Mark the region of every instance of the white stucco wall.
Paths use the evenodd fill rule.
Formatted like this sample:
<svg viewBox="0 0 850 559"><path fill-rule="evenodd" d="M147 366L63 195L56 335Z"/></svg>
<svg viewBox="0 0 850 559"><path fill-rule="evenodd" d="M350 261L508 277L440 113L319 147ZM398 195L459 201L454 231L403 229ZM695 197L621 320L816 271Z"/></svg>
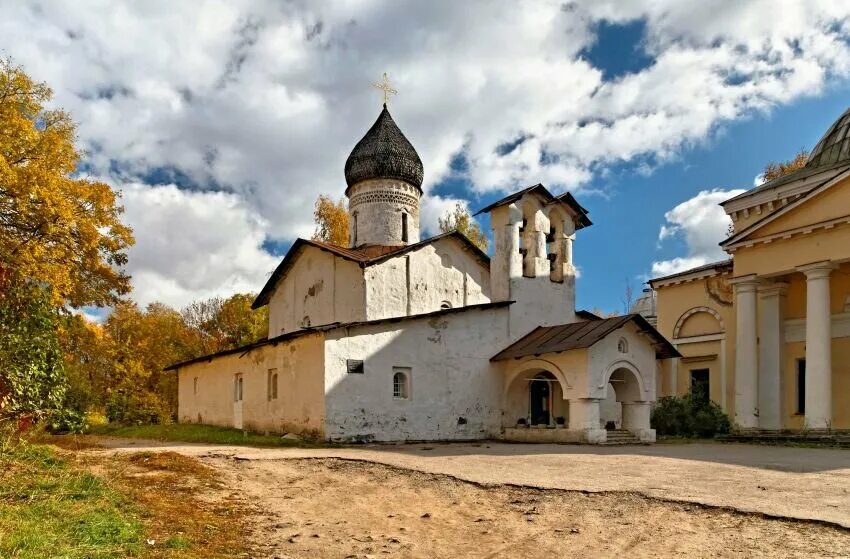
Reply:
<svg viewBox="0 0 850 559"><path fill-rule="evenodd" d="M503 377L500 367L488 360L506 344L509 315L506 308L484 310L476 310L328 332L325 348L326 377L325 430L327 437L336 440L464 440L497 436L500 430ZM398 400L393 397L393 376L395 367L410 367L410 399ZM348 374L345 359L360 359L364 361L364 374Z"/></svg>
<svg viewBox="0 0 850 559"><path fill-rule="evenodd" d="M306 247L283 279L278 284L269 301L269 337L302 329L309 324L314 326L338 322L349 322L366 320L364 272L357 263L349 261L314 247Z"/></svg>
<svg viewBox="0 0 850 559"><path fill-rule="evenodd" d="M234 379L236 374L243 374L242 424L245 429L261 432L268 431L277 433L296 432L322 436L324 420L324 351L323 334L309 334L274 345L261 346L247 353L238 352L182 367L178 370L178 420L182 423L199 423L233 427L236 413L234 398ZM276 369L278 376L278 398L268 401L268 369ZM197 378L197 393L194 389Z"/></svg>
<svg viewBox="0 0 850 559"><path fill-rule="evenodd" d="M575 322L575 270L572 263L572 236L576 225L565 212L547 209L537 194L526 194L514 203L495 208L490 215L494 241L494 253L491 259L490 278L492 289L492 301L513 300L517 302L511 309L511 339L516 340L540 325L555 325ZM551 242L545 242L553 226L555 231ZM555 257L554 269L548 258L549 254Z"/></svg>
<svg viewBox="0 0 850 559"><path fill-rule="evenodd" d="M366 314L369 320L425 313L439 310L443 301L448 301L453 308L489 302L489 271L460 241L447 237L418 249L365 268L366 300Z"/></svg>
<svg viewBox="0 0 850 559"><path fill-rule="evenodd" d="M655 351L645 336L633 324L629 323L610 334L592 346L588 352L588 368L589 374L586 379L588 383L586 387L588 396L605 399L608 394L608 376L618 368L636 369L640 375L641 389L639 393L628 394L627 399L638 401L654 401L655 397L656 364ZM618 351L618 343L621 337L628 342L628 350L625 354ZM618 400L624 399L618 394Z"/></svg>
<svg viewBox="0 0 850 559"><path fill-rule="evenodd" d="M418 242L420 238L419 219L419 189L403 181L392 179L374 179L364 181L352 186L349 192L349 224L351 245L355 247L366 245L403 245ZM407 241L402 238L402 214L407 214Z"/></svg>

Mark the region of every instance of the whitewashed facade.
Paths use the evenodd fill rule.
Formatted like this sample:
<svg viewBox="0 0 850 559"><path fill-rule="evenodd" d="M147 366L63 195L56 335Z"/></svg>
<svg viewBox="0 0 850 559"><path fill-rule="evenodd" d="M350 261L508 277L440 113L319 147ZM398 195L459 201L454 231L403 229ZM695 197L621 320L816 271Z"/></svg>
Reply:
<svg viewBox="0 0 850 559"><path fill-rule="evenodd" d="M256 299L255 306L269 305L269 337L253 345L173 365L179 377L179 420L274 432L298 432L330 440L359 441L460 440L495 438L532 441L605 442L610 428L625 428L639 441L655 440L649 424L649 406L655 399L656 359L675 351L639 316L602 319L575 310L575 271L571 250L578 230L591 224L584 209L568 194L556 197L539 184L488 205L494 248L490 258L457 231L420 241L419 222L421 162L385 110L346 163L352 245L342 248L318 241L297 240Z"/></svg>

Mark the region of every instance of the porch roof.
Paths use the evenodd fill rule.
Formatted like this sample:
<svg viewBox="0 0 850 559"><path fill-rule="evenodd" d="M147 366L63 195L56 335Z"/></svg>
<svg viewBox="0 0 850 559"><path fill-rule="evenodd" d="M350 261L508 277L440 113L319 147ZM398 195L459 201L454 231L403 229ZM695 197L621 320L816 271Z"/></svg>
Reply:
<svg viewBox="0 0 850 559"><path fill-rule="evenodd" d="M681 356L674 346L639 314L629 314L605 319L581 321L573 323L553 326L538 327L491 358L491 361L504 360L529 356L537 356L547 353L555 353L591 347L612 332L629 323L634 323L636 327L649 337L655 350L657 359L665 359Z"/></svg>

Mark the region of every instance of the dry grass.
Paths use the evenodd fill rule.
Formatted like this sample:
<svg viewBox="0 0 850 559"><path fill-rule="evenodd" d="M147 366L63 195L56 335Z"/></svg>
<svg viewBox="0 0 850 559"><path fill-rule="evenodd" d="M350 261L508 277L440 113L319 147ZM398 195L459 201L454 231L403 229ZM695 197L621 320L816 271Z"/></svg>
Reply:
<svg viewBox="0 0 850 559"><path fill-rule="evenodd" d="M214 471L194 459L171 452L154 453L142 452L124 456L89 458L91 466L102 468L120 490L138 505L147 540L154 544L146 546L146 557L192 559L199 558L229 558L248 554L249 550L244 536L248 530L245 521L247 510L246 505L226 491Z"/></svg>
<svg viewBox="0 0 850 559"><path fill-rule="evenodd" d="M0 556L21 559L60 557L69 559L110 558L177 559L226 558L246 556L250 553L245 536L247 506L225 490L214 471L194 459L170 452L160 453L143 452L127 455L110 455L77 451L97 445L86 438L58 437L55 442L74 452L26 442L4 440L0 446Z"/></svg>

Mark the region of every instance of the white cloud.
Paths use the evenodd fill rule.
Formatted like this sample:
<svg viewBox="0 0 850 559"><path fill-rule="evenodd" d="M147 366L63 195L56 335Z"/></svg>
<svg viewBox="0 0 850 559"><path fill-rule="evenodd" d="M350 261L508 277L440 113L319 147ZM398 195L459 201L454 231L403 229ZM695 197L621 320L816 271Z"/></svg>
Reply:
<svg viewBox="0 0 850 559"><path fill-rule="evenodd" d="M676 237L682 238L687 248L687 255L667 260L652 262L652 278L672 274L726 258L726 253L719 247L719 243L725 238L731 221L718 204L743 192L739 189L726 191L718 189L702 191L692 198L682 203L665 213L666 224L662 225L659 232L659 244L666 240Z"/></svg>
<svg viewBox="0 0 850 559"><path fill-rule="evenodd" d="M236 3L221 0L125 2L46 0L38 3L0 0L0 49L54 88L57 104L69 110L80 124L79 135L95 174L112 176L113 182L140 182L156 168L176 169L204 189L232 192L249 215L259 215L251 234L286 241L311 229L311 208L318 192L340 195L344 189L343 165L346 155L377 116L380 100L368 84L386 70L400 93L390 104L395 118L417 148L425 164L425 191L451 173L450 161L464 154L473 188L478 194L542 181L555 189L579 188L612 163L633 162L640 173L677 156L683 148L707 139L721 124L818 92L832 79L850 74L848 5L828 0L784 4L778 10L773 0L684 2L667 0L625 3L615 0L524 3L520 11L512 0L431 3L414 1L321 2L258 0ZM646 21L645 47L654 62L641 71L606 82L581 52L595 41L594 27L600 21ZM200 287L152 259L133 266L138 282L172 300L230 281L223 275ZM180 224L158 222L158 230L135 228L140 245L160 245ZM211 259L230 251L228 243L221 247L204 246ZM220 197L191 197L194 204L221 204ZM423 207L424 225L433 227L434 210ZM525 139L507 154L501 147Z"/></svg>
<svg viewBox="0 0 850 559"><path fill-rule="evenodd" d="M449 212L453 212L459 202L465 209L469 210L469 203L465 200L452 197L442 197L435 195L426 195L421 199L420 216L420 225L423 235L434 235L440 233L438 219L444 217Z"/></svg>
<svg viewBox="0 0 850 559"><path fill-rule="evenodd" d="M160 233L138 235L137 244L130 250L128 270L132 276L134 299L142 305L157 301L177 307L183 306L195 299L241 292L257 292L279 261L262 248L265 225L236 195L224 193L183 191L172 185L153 187L136 184L122 185L127 223L137 231Z"/></svg>

